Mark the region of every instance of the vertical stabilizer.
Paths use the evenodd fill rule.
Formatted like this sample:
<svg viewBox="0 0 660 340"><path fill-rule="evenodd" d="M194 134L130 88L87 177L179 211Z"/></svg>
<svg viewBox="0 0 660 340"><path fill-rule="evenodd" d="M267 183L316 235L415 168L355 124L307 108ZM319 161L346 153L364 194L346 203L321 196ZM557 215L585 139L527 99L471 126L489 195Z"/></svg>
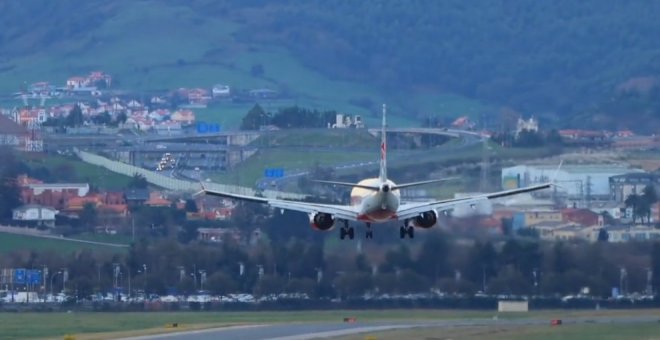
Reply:
<svg viewBox="0 0 660 340"><path fill-rule="evenodd" d="M382 109L382 118L381 141L380 149L381 153L380 168L379 177L380 181L383 182L387 181L387 155L386 132L386 106L387 105L383 104Z"/></svg>

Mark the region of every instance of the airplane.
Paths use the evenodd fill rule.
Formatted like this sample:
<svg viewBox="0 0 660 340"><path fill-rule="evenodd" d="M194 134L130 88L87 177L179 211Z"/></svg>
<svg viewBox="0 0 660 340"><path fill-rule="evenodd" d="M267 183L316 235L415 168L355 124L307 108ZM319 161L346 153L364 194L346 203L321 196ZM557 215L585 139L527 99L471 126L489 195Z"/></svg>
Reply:
<svg viewBox="0 0 660 340"><path fill-rule="evenodd" d="M340 230L340 239L353 239L355 234L353 227L349 226L349 221L357 221L366 223L366 239L373 238L372 224L384 223L395 220L402 221L404 225L400 227L400 239L413 238L415 228L427 229L432 227L436 224L441 213L447 216L453 208L462 205L468 205L474 209L478 203L498 198L550 188L555 182L539 184L521 188L477 195L469 197L439 200L435 201L402 203L400 196L400 189L446 181L451 178L436 179L402 184L396 184L387 177L386 108L383 104L380 151L380 168L378 177L365 179L357 183L352 183L318 180L317 182L352 188L350 205L343 205L314 203L272 198L259 197L206 189L202 183L202 193L212 196L216 196L260 203L283 210L289 210L307 213L309 217L310 225L318 231L330 231L338 221L343 221L343 226Z"/></svg>

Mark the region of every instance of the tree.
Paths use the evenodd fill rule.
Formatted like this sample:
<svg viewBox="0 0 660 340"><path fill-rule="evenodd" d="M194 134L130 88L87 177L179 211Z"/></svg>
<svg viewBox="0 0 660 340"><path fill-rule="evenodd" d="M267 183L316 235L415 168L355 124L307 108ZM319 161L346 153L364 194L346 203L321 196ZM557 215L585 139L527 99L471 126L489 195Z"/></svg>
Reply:
<svg viewBox="0 0 660 340"><path fill-rule="evenodd" d="M83 227L89 228L95 226L98 217L97 210L95 205L91 203L85 203L79 217L81 223Z"/></svg>
<svg viewBox="0 0 660 340"><path fill-rule="evenodd" d="M601 242L608 242L609 238L609 234L605 228L601 228L599 231L597 238L598 241Z"/></svg>
<svg viewBox="0 0 660 340"><path fill-rule="evenodd" d="M119 124L124 124L126 121L128 117L127 117L126 113L122 111L122 112L119 113L116 118L116 123Z"/></svg>
<svg viewBox="0 0 660 340"><path fill-rule="evenodd" d="M627 208L631 208L632 212L633 225L635 223L637 218L640 204L640 196L636 194L631 194L625 199L624 203Z"/></svg>
<svg viewBox="0 0 660 340"><path fill-rule="evenodd" d="M198 212L198 208L196 203L195 200L189 199L187 199L185 205L185 211L188 212L194 212L192 213Z"/></svg>
<svg viewBox="0 0 660 340"><path fill-rule="evenodd" d="M137 173L135 173L128 184L128 188L133 189L144 189L148 188L148 182L145 177L141 174Z"/></svg>
<svg viewBox="0 0 660 340"><path fill-rule="evenodd" d="M12 215L12 210L21 204L19 190L16 179L19 173L19 163L16 159L13 151L6 147L0 147L0 219L11 219Z"/></svg>
<svg viewBox="0 0 660 340"><path fill-rule="evenodd" d="M65 120L65 125L69 127L78 127L82 126L84 122L84 118L80 106L76 104L71 110L67 116Z"/></svg>
<svg viewBox="0 0 660 340"><path fill-rule="evenodd" d="M258 130L261 126L266 125L270 122L270 117L263 109L259 104L255 104L246 115L242 118L240 129L243 130Z"/></svg>
<svg viewBox="0 0 660 340"><path fill-rule="evenodd" d="M656 288L656 293L660 288L660 242L656 241L653 244L651 251L651 267L653 274L653 281Z"/></svg>

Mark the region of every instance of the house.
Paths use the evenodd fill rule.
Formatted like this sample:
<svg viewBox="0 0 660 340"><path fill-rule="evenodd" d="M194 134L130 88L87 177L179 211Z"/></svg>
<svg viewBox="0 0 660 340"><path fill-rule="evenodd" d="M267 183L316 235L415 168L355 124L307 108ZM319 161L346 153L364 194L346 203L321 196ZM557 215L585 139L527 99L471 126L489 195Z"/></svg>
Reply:
<svg viewBox="0 0 660 340"><path fill-rule="evenodd" d="M154 207L167 207L171 206L172 202L168 200L163 197L162 193L158 192L151 192L149 195L149 199L144 202L144 205Z"/></svg>
<svg viewBox="0 0 660 340"><path fill-rule="evenodd" d="M214 98L221 97L229 97L230 95L230 87L227 85L217 84L213 86L212 90L212 94Z"/></svg>
<svg viewBox="0 0 660 340"><path fill-rule="evenodd" d="M12 210L12 219L16 222L42 226L55 227L55 216L60 212L54 208L31 204L27 204Z"/></svg>
<svg viewBox="0 0 660 340"><path fill-rule="evenodd" d="M70 77L66 82L66 87L71 90L71 89L75 89L88 86L89 84L87 78L82 77L78 76L73 76L75 77Z"/></svg>
<svg viewBox="0 0 660 340"><path fill-rule="evenodd" d="M603 219L599 214L588 209L577 209L570 208L561 210L562 218L563 222L571 222L579 225L586 226L593 226L597 225L602 226L603 224Z"/></svg>
<svg viewBox="0 0 660 340"><path fill-rule="evenodd" d="M99 83L102 83L107 87L111 86L112 82L112 76L103 72L104 71L91 71L86 80L89 85L99 85Z"/></svg>
<svg viewBox="0 0 660 340"><path fill-rule="evenodd" d="M21 201L25 204L37 204L47 206L61 210L65 210L68 204L69 200L86 196L90 192L89 184L85 183L40 183L33 180L23 179L25 185L21 185L20 195Z"/></svg>
<svg viewBox="0 0 660 340"><path fill-rule="evenodd" d="M29 135L28 131L22 126L13 121L4 115L0 115L0 146L4 146L19 147L24 139Z"/></svg>
<svg viewBox="0 0 660 340"><path fill-rule="evenodd" d="M563 222L563 217L561 211L553 210L532 210L523 212L524 216L525 226L529 227L540 223L549 222Z"/></svg>
<svg viewBox="0 0 660 340"><path fill-rule="evenodd" d="M124 192L124 198L129 207L142 206L150 197L150 193L148 189L130 189Z"/></svg>
<svg viewBox="0 0 660 340"><path fill-rule="evenodd" d="M182 125L190 125L194 123L195 121L195 115L193 111L185 109L181 109L183 110L178 110L173 113L170 118L170 120L181 124Z"/></svg>
<svg viewBox="0 0 660 340"><path fill-rule="evenodd" d="M612 226L605 228L609 236L608 241L612 242L645 241L652 240L660 240L660 229L656 229L650 226L637 225L639 226Z"/></svg>
<svg viewBox="0 0 660 340"><path fill-rule="evenodd" d="M539 126L538 127L538 122L533 116L526 120L522 119L522 117L518 118L516 132L516 136L518 136L522 131L537 132L538 132Z"/></svg>

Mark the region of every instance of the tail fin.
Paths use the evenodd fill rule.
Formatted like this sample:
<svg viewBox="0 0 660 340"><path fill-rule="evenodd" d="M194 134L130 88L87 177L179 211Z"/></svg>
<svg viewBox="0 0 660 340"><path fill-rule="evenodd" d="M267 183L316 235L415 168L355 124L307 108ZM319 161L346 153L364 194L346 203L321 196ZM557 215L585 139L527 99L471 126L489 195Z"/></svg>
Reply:
<svg viewBox="0 0 660 340"><path fill-rule="evenodd" d="M382 118L381 141L380 149L381 153L380 168L379 177L380 181L383 182L387 181L387 155L386 132L386 106L387 105L383 104L382 109Z"/></svg>

